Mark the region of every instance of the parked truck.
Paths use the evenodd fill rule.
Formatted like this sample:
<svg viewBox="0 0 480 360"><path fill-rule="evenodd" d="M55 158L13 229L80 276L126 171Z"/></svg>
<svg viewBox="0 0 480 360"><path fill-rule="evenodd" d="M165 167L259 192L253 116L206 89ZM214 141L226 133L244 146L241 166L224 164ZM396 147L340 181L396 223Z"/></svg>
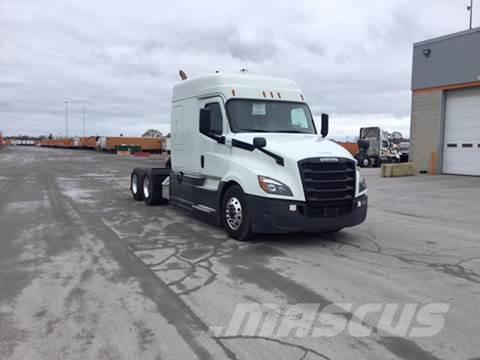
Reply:
<svg viewBox="0 0 480 360"><path fill-rule="evenodd" d="M398 134L402 135L397 132L391 134L379 127L365 127L360 129L359 142L359 151L355 157L360 165L363 167L379 167L383 163L395 163L404 161L408 161L408 154L405 156L400 149L399 144L393 139L398 139Z"/></svg>
<svg viewBox="0 0 480 360"><path fill-rule="evenodd" d="M319 134L310 110L298 85L292 80L242 74L225 74L218 73L185 79L174 86L171 117L171 168L137 168L132 171L130 187L134 199L150 205L171 204L188 210L209 222L223 227L230 237L240 240L247 240L257 233L298 232L331 232L362 223L367 215L367 188L356 161L347 150L326 138L328 131L328 115L323 114Z"/></svg>

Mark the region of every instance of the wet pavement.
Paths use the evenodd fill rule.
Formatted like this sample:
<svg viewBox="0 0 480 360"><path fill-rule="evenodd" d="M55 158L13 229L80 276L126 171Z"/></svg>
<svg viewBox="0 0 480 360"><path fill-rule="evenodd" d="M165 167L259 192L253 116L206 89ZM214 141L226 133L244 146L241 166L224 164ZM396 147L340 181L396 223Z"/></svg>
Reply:
<svg viewBox="0 0 480 360"><path fill-rule="evenodd" d="M327 359L472 359L480 357L480 345L476 340L480 325L478 314L480 301L480 177L420 176L405 178L380 178L378 169L366 169L370 206L365 224L333 234L311 234L263 235L246 244L229 239L222 229L204 223L182 210L168 206L149 207L132 199L128 189L130 169L140 166L158 166L160 160L129 158L87 151L20 147L7 147L0 150L0 359ZM290 306L308 307L315 303L321 308L350 303L354 309L365 304L390 304L423 306L437 303L448 304L443 329L433 336L412 336L413 322L406 336L396 336L381 331L379 324L382 311L373 312L361 323L370 333L365 336L355 336L346 330L332 336L301 335L290 332L283 336L262 333L215 331L228 328L238 304L271 305L285 317ZM345 312L345 319L355 319L358 314L351 310ZM417 326L426 326L426 320L416 316Z"/></svg>

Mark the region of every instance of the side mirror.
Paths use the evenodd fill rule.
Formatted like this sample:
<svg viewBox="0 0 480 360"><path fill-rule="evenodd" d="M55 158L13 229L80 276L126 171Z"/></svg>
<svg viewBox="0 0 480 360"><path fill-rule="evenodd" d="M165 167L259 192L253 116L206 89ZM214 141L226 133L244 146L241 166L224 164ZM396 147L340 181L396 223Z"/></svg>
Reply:
<svg viewBox="0 0 480 360"><path fill-rule="evenodd" d="M322 137L326 137L328 135L329 127L329 115L324 113L322 113L321 118L321 133Z"/></svg>
<svg viewBox="0 0 480 360"><path fill-rule="evenodd" d="M368 140L361 139L360 138L357 142L359 149L363 150L367 150L368 149L370 144Z"/></svg>
<svg viewBox="0 0 480 360"><path fill-rule="evenodd" d="M253 146L258 149L266 147L267 143L265 138L263 137L255 137L253 140Z"/></svg>
<svg viewBox="0 0 480 360"><path fill-rule="evenodd" d="M206 134L210 133L211 129L211 110L206 108L201 108L200 110L199 123L199 129L200 133L205 134Z"/></svg>

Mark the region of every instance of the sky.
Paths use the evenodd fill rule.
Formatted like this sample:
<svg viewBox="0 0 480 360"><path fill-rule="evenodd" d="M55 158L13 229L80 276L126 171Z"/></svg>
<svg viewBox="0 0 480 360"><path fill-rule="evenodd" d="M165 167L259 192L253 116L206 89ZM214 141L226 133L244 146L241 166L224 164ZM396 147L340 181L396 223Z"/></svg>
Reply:
<svg viewBox="0 0 480 360"><path fill-rule="evenodd" d="M87 0L78 1L56 0L0 0L0 130L6 135L65 135L65 100L68 100L69 135L83 135L82 113L85 108L86 135L124 135L138 136L151 127L168 133L170 118L171 87L179 80L178 70L183 69L189 76L215 72L236 72L245 67L249 73L291 78L299 84L316 118L323 112L330 114L330 137L341 140L355 137L362 126L380 126L387 130L409 134L411 95L410 91L412 48L414 42L463 30L468 27L467 0L359 0L231 1ZM478 11L474 16L474 25L480 25L480 0L476 0Z"/></svg>

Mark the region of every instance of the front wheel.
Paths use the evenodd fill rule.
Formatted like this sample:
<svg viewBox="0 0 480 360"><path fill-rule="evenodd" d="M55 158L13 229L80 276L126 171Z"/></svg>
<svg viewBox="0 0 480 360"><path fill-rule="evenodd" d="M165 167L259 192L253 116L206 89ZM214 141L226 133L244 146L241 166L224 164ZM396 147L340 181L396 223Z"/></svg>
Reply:
<svg viewBox="0 0 480 360"><path fill-rule="evenodd" d="M361 162L362 167L366 168L370 166L370 159L365 157L365 158L362 159Z"/></svg>
<svg viewBox="0 0 480 360"><path fill-rule="evenodd" d="M253 236L253 232L251 228L251 220L247 205L245 194L240 187L235 185L227 189L222 199L221 213L223 226L228 235L233 238L240 241L245 241L249 239Z"/></svg>

